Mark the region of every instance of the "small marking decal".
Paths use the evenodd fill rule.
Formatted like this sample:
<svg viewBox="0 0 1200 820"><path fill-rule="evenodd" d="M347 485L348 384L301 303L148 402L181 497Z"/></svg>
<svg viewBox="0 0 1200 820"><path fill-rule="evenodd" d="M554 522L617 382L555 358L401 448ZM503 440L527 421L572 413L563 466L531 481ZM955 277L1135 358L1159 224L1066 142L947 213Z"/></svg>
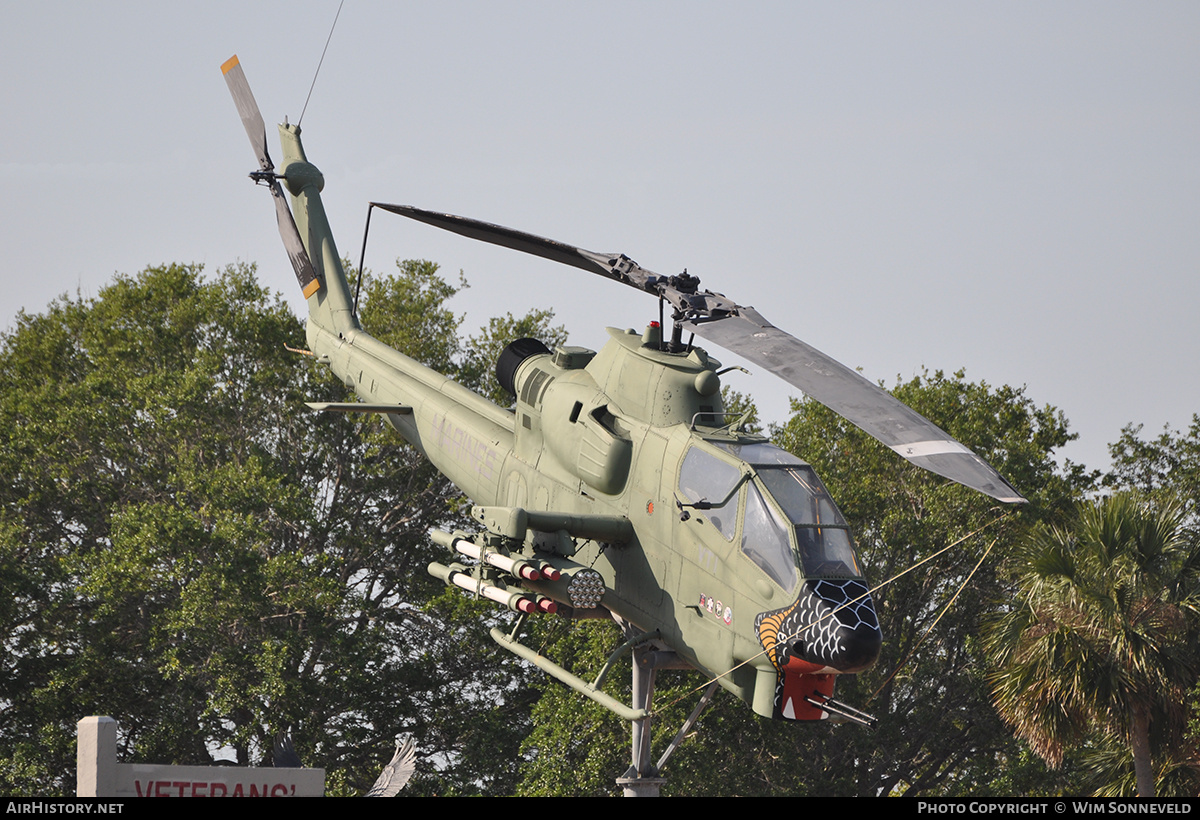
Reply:
<svg viewBox="0 0 1200 820"><path fill-rule="evenodd" d="M713 614L727 625L731 625L733 616L732 610L731 606L726 606L720 601L708 595L701 593L699 597L699 608L702 614L704 609Z"/></svg>

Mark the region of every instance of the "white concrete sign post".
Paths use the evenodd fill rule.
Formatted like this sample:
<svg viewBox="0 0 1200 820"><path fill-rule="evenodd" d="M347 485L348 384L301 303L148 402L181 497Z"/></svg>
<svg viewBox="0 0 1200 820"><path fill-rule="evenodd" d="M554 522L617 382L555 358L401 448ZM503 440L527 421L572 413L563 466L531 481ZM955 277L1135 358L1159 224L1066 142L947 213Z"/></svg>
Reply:
<svg viewBox="0 0 1200 820"><path fill-rule="evenodd" d="M324 796L325 769L283 768L248 768L213 766L180 766L145 764L120 764L116 760L117 721L110 717L92 716L80 720L77 725L77 797L283 797Z"/></svg>

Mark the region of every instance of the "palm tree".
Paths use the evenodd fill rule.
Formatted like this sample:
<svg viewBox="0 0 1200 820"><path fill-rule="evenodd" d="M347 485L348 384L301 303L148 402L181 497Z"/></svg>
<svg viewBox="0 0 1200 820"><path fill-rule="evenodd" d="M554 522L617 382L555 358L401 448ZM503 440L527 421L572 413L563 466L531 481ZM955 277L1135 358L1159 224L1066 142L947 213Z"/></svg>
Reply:
<svg viewBox="0 0 1200 820"><path fill-rule="evenodd" d="M1185 696L1198 677L1196 634L1200 619L1200 540L1188 526L1184 506L1170 502L1157 506L1138 496L1124 492L1083 507L1075 529L1039 528L1018 558L1026 561L1014 605L992 625L985 642L995 667L989 678L997 711L1052 768L1061 765L1065 746L1098 731L1127 745L1132 752L1138 795L1153 796L1155 787L1151 758L1151 734L1180 737L1186 724Z"/></svg>

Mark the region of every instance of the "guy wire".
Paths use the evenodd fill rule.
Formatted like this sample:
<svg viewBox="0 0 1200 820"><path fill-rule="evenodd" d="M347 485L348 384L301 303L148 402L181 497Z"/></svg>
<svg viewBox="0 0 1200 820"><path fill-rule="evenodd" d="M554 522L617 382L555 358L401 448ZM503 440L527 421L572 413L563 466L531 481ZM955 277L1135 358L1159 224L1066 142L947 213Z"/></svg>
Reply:
<svg viewBox="0 0 1200 820"><path fill-rule="evenodd" d="M341 0L324 48L316 70L314 74L314 78L304 104L301 115L296 124L298 128L301 123L318 76L326 52L343 5L345 0Z"/></svg>
<svg viewBox="0 0 1200 820"><path fill-rule="evenodd" d="M866 699L868 703L872 701L892 679L895 675L909 660L944 615L948 612L980 566L985 561L998 540L998 535L989 545L982 556L960 586L951 599L933 621L926 629L905 657L893 670L874 692Z"/></svg>

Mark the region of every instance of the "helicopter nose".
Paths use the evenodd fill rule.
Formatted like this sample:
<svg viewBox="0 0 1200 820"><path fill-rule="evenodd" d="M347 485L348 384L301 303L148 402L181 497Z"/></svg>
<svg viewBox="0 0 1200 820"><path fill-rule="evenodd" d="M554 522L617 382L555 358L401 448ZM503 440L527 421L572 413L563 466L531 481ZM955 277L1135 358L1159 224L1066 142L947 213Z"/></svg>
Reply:
<svg viewBox="0 0 1200 820"><path fill-rule="evenodd" d="M877 659L881 650L882 642L880 630L862 625L852 629L843 625L838 627L828 646L814 645L802 640L795 641L790 648L790 656L815 664L821 664L842 673L852 674L870 668Z"/></svg>
<svg viewBox="0 0 1200 820"><path fill-rule="evenodd" d="M819 579L806 582L806 589L814 600L810 604L813 619L812 628L801 634L797 643L805 645L799 655L807 660L826 663L829 667L845 673L855 673L870 667L878 657L882 644L882 636L868 589L862 580L839 580Z"/></svg>
<svg viewBox="0 0 1200 820"><path fill-rule="evenodd" d="M878 658L883 640L866 583L855 579L808 579L796 602L786 609L760 615L756 622L760 640L778 668L803 666L813 672L823 668L843 673L855 673L869 668Z"/></svg>

